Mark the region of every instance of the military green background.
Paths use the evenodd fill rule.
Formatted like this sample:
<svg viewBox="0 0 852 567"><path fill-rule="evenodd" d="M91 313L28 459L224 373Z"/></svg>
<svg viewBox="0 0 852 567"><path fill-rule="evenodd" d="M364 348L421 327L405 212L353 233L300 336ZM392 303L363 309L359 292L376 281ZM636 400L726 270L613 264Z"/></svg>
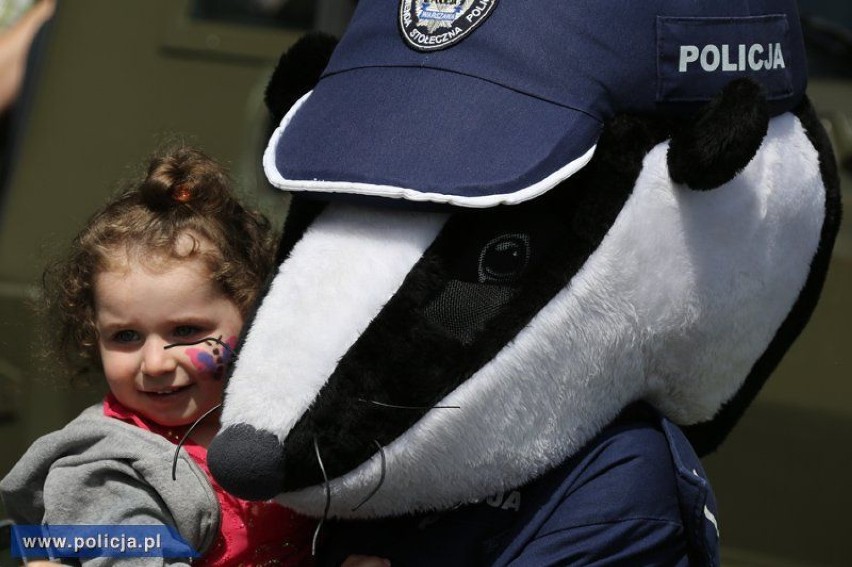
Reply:
<svg viewBox="0 0 852 567"><path fill-rule="evenodd" d="M46 260L77 231L88 216L156 146L176 137L195 143L227 163L242 189L280 221L287 199L265 186L258 164L266 129L261 93L276 58L301 32L193 22L186 16L188 0L74 0L61 2L41 65L29 123L20 143L20 157L0 211L0 415L10 419L0 426L0 476L5 473L36 436L60 427L103 393L101 385L71 388L35 371L33 358L36 336L28 303ZM844 223L824 295L813 320L726 444L705 462L719 502L721 532L726 565L852 565L852 487L852 342L849 331L852 314L852 227ZM840 156L852 157L852 81L813 80L809 92L829 128ZM341 27L345 11L333 10L338 0L330 0L321 26L333 32ZM852 182L844 173L844 198L848 203Z"/></svg>

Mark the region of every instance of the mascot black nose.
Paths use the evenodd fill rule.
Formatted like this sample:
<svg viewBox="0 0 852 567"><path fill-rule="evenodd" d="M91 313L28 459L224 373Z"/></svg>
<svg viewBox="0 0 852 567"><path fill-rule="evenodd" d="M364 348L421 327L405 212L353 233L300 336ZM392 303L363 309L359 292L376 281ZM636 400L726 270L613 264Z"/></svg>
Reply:
<svg viewBox="0 0 852 567"><path fill-rule="evenodd" d="M276 436L269 432L259 431L247 424L240 424L222 429L208 447L208 466L214 478L226 491L246 500L268 500L281 492L283 484L284 451Z"/></svg>

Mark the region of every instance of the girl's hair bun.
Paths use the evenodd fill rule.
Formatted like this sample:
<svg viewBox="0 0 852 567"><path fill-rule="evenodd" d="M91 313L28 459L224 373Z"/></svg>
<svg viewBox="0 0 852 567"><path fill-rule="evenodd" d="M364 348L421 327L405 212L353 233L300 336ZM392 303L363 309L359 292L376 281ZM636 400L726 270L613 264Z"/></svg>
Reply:
<svg viewBox="0 0 852 567"><path fill-rule="evenodd" d="M196 209L217 208L228 198L228 182L226 174L220 165L201 151L191 147L179 147L172 149L161 155L155 157L150 161L146 177L139 188L142 201L153 210L161 211L184 205L192 205Z"/></svg>

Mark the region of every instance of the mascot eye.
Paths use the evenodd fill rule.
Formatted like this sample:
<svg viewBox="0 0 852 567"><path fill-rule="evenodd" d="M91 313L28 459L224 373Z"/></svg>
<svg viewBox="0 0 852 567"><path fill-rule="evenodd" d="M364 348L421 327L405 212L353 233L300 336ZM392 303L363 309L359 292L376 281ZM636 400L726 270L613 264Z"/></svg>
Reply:
<svg viewBox="0 0 852 567"><path fill-rule="evenodd" d="M530 237L526 234L515 233L501 235L488 242L482 250L479 257L478 278L480 283L505 283L514 281L522 275L529 262L531 252L530 247Z"/></svg>

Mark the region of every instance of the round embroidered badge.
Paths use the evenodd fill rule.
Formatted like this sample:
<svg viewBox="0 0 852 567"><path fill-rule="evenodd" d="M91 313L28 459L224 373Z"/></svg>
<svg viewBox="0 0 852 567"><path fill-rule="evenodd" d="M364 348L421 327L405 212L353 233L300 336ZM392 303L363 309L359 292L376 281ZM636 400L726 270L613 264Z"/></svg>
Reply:
<svg viewBox="0 0 852 567"><path fill-rule="evenodd" d="M431 51L445 48L457 43L467 36L493 12L498 0L401 0L399 14L400 30L408 45L419 51Z"/></svg>

